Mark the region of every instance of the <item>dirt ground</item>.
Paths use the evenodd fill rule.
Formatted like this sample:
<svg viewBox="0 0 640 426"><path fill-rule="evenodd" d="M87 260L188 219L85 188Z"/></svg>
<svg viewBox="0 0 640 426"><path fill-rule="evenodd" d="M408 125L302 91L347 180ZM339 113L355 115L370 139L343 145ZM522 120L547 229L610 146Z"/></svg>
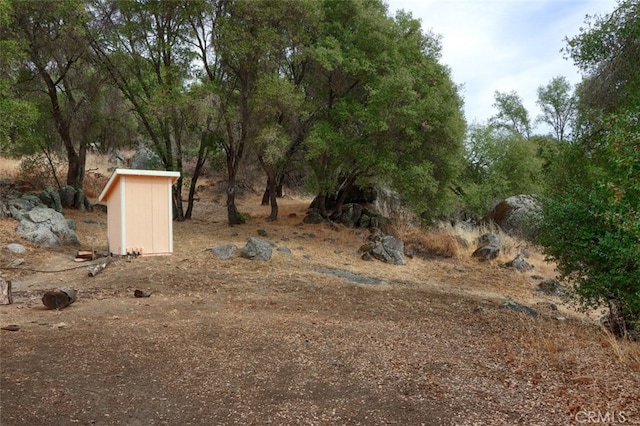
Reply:
<svg viewBox="0 0 640 426"><path fill-rule="evenodd" d="M19 331L0 331L0 425L336 425L552 425L602 423L640 424L640 373L637 344L615 342L586 319L561 306L556 311L538 303L561 303L536 291L540 277L553 277L553 268L538 260L534 272L524 274L462 256L450 259L409 259L406 266L361 261L356 253L365 235L352 229L301 224L307 201L288 197L281 201L281 220L267 223L268 207L259 207L255 196L239 201L240 210L251 213L251 220L242 226L228 227L222 202L200 202L192 220L174 224L174 255L115 260L100 275L89 277L84 267L58 272L42 272L78 267L72 260L79 247L51 249L24 242L15 233L16 221L0 218L0 267L20 257L25 260L21 270L5 269L0 272L14 283L15 304L0 307L0 326L18 325ZM291 254L276 250L268 263L242 259L218 260L208 249L228 242L242 248L249 236L258 236L258 230L266 231L266 239L291 250ZM64 212L76 222L83 248L106 251L106 213ZM78 301L62 311L45 310L40 299L44 290L70 286L78 290ZM499 307L508 297L533 307L541 313L537 319ZM337 269L382 281L375 285L360 284L325 272ZM27 246L27 253L13 256L4 247L15 241ZM150 298L133 298L135 289L153 292Z"/></svg>

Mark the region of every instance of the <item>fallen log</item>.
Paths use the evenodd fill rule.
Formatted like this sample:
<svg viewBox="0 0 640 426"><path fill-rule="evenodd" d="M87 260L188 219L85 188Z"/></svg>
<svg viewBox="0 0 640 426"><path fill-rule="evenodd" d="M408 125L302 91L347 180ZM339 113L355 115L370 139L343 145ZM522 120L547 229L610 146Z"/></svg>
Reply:
<svg viewBox="0 0 640 426"><path fill-rule="evenodd" d="M0 305L8 305L13 303L13 298L12 294L11 281L9 280L5 281L5 280L0 278Z"/></svg>
<svg viewBox="0 0 640 426"><path fill-rule="evenodd" d="M98 263L87 267L89 277L93 277L95 276L99 273L106 268L107 265L111 262L112 258L110 257L106 257Z"/></svg>
<svg viewBox="0 0 640 426"><path fill-rule="evenodd" d="M67 307L71 304L75 302L77 298L77 293L75 289L67 288L61 288L61 289L50 291L44 292L42 299L43 304L49 309L57 309L55 310L63 309Z"/></svg>

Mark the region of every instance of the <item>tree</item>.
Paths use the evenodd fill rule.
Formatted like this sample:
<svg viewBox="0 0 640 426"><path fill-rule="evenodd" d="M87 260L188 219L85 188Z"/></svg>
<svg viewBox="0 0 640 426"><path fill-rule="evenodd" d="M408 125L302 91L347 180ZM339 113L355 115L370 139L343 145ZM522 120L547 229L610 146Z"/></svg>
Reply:
<svg viewBox="0 0 640 426"><path fill-rule="evenodd" d="M12 31L14 38L25 41L19 45L23 48L23 58L22 69L24 76L21 83L30 84L36 79L40 81L49 101L48 113L55 124L55 128L65 149L68 163L67 184L82 189L84 176L88 139L81 134L74 134L74 128L89 93L83 85L86 81L88 47L85 41L84 27L87 17L84 3L78 0L68 0L52 2L39 2L16 0L11 2L12 10Z"/></svg>
<svg viewBox="0 0 640 426"><path fill-rule="evenodd" d="M325 209L329 198L336 203L331 215L339 217L344 196L353 184L373 182L393 187L401 192L407 201L427 219L434 217L444 207L449 184L461 157L464 126L461 111L461 101L447 69L438 63L440 52L440 41L432 35L423 33L419 22L406 13L399 13L394 20L386 15L386 7L380 2L349 2L346 8L342 2L325 1L323 5L325 20L321 25L321 34L312 54L314 61L313 83L308 88L318 103L318 117L307 139L307 157L312 173L312 184L318 195L314 203L322 215L330 215Z"/></svg>
<svg viewBox="0 0 640 426"><path fill-rule="evenodd" d="M617 336L637 336L640 330L640 221L638 215L640 208L640 127L640 62L637 43L640 38L639 4L635 1L622 1L611 14L588 21L589 26L578 35L568 41L568 51L576 63L586 74L578 92L581 117L587 130L568 151L568 159L561 163L562 180L546 198L540 240L549 258L556 262L562 277L572 284L576 301L584 308L609 306L609 326Z"/></svg>
<svg viewBox="0 0 640 426"><path fill-rule="evenodd" d="M565 77L554 77L546 86L540 86L537 91L537 103L541 109L542 113L537 119L538 122L548 124L553 129L554 135L558 141L564 141L568 134L569 127L575 119L576 109L576 100L569 82Z"/></svg>
<svg viewBox="0 0 640 426"><path fill-rule="evenodd" d="M609 127L598 149L583 158L589 181L573 179L571 185L565 187L560 196L546 198L539 242L543 245L549 259L555 261L561 278L568 281L572 286L577 304L586 309L607 306L609 310L609 328L618 336L640 336L640 215L640 124L636 115L612 116L607 123ZM571 157L571 168L576 168L575 157ZM593 155L599 158L593 162Z"/></svg>
<svg viewBox="0 0 640 426"><path fill-rule="evenodd" d="M148 137L154 151L159 157L165 170L180 170L181 174L173 189L174 214L178 220L185 220L185 215L182 199L184 158L188 143L193 138L203 143L200 132L190 132L190 111L197 100L190 97L185 88L187 81L191 78L190 69L193 55L185 38L191 34L189 30L190 19L201 3L187 3L153 0L140 2L130 1L99 1L94 3L95 27L91 28L91 46L97 58L97 64L105 70L124 96L130 103L135 114ZM194 198L190 197L188 209L190 213Z"/></svg>
<svg viewBox="0 0 640 426"><path fill-rule="evenodd" d="M507 93L496 91L494 94L495 101L493 105L498 111L496 115L491 118L491 124L498 129L503 129L510 132L514 132L525 138L531 137L532 129L529 114L525 108L519 95L514 91Z"/></svg>
<svg viewBox="0 0 640 426"><path fill-rule="evenodd" d="M543 187L543 179L542 172L544 164L544 160L540 153L540 145L536 139L523 139L518 133L506 133L498 130L490 124L476 125L470 127L467 135L465 159L466 163L460 178L458 191L462 198L465 214L474 218L481 217L498 201L514 195L523 194L538 194Z"/></svg>
<svg viewBox="0 0 640 426"><path fill-rule="evenodd" d="M283 179L285 170L293 166L292 162L302 149L309 130L315 119L313 102L305 88L310 62L309 50L313 40L316 36L320 14L319 1L302 2L298 1L291 4L281 3L282 9L278 18L280 35L271 39L270 43L269 60L264 62L255 94L256 125L258 130L254 143L258 159L267 177L267 185L262 203L271 205L269 220L276 220L278 215L277 195Z"/></svg>
<svg viewBox="0 0 640 426"><path fill-rule="evenodd" d="M582 83L580 100L582 105L589 110L607 113L622 109L637 107L640 103L640 42L640 3L636 0L619 0L616 9L608 15L587 17L585 29L578 35L566 39L567 45L565 51L586 76Z"/></svg>
<svg viewBox="0 0 640 426"><path fill-rule="evenodd" d="M21 99L16 90L16 85L20 63L24 60L26 53L23 40L17 38L10 30L13 24L13 10L12 5L9 1L4 0L0 2L0 114L3 118L0 122L0 153L7 152L14 155L20 151L19 147L28 143L33 131L32 127L39 115L35 106L27 100Z"/></svg>

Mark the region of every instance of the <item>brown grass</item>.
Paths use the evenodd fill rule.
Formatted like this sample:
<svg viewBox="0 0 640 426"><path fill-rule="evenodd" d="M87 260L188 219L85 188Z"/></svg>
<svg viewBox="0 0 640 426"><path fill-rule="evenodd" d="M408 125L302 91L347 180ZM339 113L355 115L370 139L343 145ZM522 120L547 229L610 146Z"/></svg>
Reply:
<svg viewBox="0 0 640 426"><path fill-rule="evenodd" d="M16 179L18 174L19 163L20 163L19 159L8 158L0 156L0 177L10 179Z"/></svg>
<svg viewBox="0 0 640 426"><path fill-rule="evenodd" d="M2 379L3 397L18 408L2 415L32 415L36 420L19 424L53 424L50 416L70 410L91 405L94 412L73 414L87 424L100 409L115 423L133 423L120 406L131 400L139 411L149 408L148 419L158 420L158 413L172 416L171 424L183 424L193 416L192 424L245 424L262 424L264 419L280 419L282 424L519 424L575 424L576 413L599 410L622 411L634 422L640 419L640 389L640 344L620 341L597 328L590 319L535 291L540 276L553 277L555 272L532 247L528 260L536 266L533 273L520 273L500 267L498 261L478 262L454 238L459 235L471 242L485 230L472 231L444 226L423 231L405 224L402 235L439 253L456 253L427 260L415 257L402 266L362 261L356 254L368 232L336 225L302 223L310 198L281 198L279 220L268 222L269 206L261 206L259 194L238 198L238 209L251 217L246 225L228 227L224 202L202 191L191 221L174 223L175 255L115 261L101 274L90 279L83 270L48 274L10 271L20 291L17 306L4 308L3 324L20 324L20 332L2 335L6 369L19 375ZM0 219L0 248L18 240L28 248L23 256L31 269L53 270L74 264L71 258L77 248L49 249L20 240L15 233L16 222L7 218ZM269 242L292 249L291 255L276 251L269 262L252 262L238 258L227 261L215 259L208 249L221 243L242 246L260 230L266 231ZM106 214L98 212L65 211L65 216L75 221L83 247L106 249ZM67 328L51 329L62 320L41 308L38 290L68 283L81 291L80 301L60 314ZM90 373L59 376L69 396L50 401L51 383L40 381L42 368L53 358L61 365L73 365L101 372L101 383ZM534 318L499 308L506 297L537 309L537 302L555 302L559 309ZM383 280L385 284L364 287L317 271L331 267ZM524 243L504 237L507 260L523 249ZM139 300L130 296L134 287L155 292L151 299ZM120 386L123 400L109 401L109 390ZM429 418L432 405L448 412L441 418ZM338 417L321 421L310 417L337 411ZM194 408L188 402L201 395ZM123 375L122 365L132 366Z"/></svg>

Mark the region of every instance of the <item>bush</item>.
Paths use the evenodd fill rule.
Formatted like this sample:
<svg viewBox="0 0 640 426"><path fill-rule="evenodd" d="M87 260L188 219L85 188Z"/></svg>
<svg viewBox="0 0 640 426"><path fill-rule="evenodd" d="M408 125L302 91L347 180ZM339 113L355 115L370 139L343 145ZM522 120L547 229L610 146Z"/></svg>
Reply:
<svg viewBox="0 0 640 426"><path fill-rule="evenodd" d="M606 305L609 309L608 327L616 336L637 337L640 332L640 219L638 215L640 211L640 135L636 117L614 117L606 134L596 149L587 156L589 163L585 167L590 168L597 177L593 183L583 183L576 180L562 193L556 193L544 200L544 210L539 241L549 258L557 263L561 277L572 285L576 301L582 308L594 308Z"/></svg>
<svg viewBox="0 0 640 426"><path fill-rule="evenodd" d="M18 175L20 179L29 183L36 189L42 189L47 186L52 185L59 187L59 176L64 173L64 161L55 156L48 157L42 153L37 153L23 157L19 166Z"/></svg>

